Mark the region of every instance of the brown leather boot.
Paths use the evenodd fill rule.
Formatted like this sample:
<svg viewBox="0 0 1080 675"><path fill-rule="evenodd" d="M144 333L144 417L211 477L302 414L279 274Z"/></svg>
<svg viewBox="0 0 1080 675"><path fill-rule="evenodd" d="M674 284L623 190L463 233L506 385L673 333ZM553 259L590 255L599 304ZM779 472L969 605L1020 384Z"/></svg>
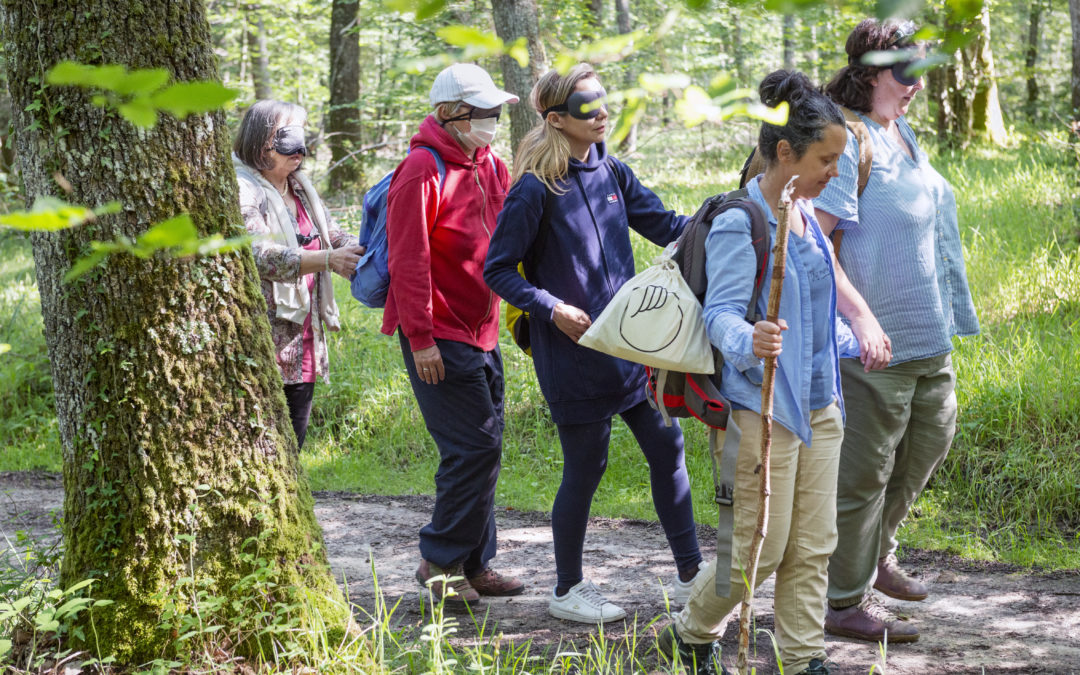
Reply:
<svg viewBox="0 0 1080 675"><path fill-rule="evenodd" d="M891 553L879 559L877 569L877 575L874 585L875 589L893 598L909 601L920 601L928 597L928 590L926 586L917 580L909 576L899 565L895 554Z"/></svg>
<svg viewBox="0 0 1080 675"><path fill-rule="evenodd" d="M468 578L468 582L479 595L486 596L515 596L521 594L524 590L524 584L519 579L503 575L489 568L478 575Z"/></svg>
<svg viewBox="0 0 1080 675"><path fill-rule="evenodd" d="M917 641L919 637L919 630L909 622L898 617L880 603L873 593L868 593L858 605L836 610L830 606L827 610L824 627L826 632L835 635L873 642L904 643Z"/></svg>
<svg viewBox="0 0 1080 675"><path fill-rule="evenodd" d="M422 560L415 574L417 580L421 585L430 586L435 601L444 600L448 603L471 603L479 600L479 595L464 576L461 564L451 568L441 568L426 560ZM457 577L457 579L449 582L442 581L428 582L438 576Z"/></svg>

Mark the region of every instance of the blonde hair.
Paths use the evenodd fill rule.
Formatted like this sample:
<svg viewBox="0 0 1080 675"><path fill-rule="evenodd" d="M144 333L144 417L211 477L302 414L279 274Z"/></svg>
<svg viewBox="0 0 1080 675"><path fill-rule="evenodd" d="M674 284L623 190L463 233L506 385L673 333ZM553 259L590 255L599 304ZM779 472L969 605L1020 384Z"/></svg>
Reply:
<svg viewBox="0 0 1080 675"><path fill-rule="evenodd" d="M569 143L561 131L550 124L545 115L542 122L527 133L519 145L514 164L516 182L527 174L533 174L550 190L556 194L563 194L567 190L557 184L567 177L571 151ZM571 68L565 75L561 75L555 70L551 70L541 77L531 91L530 103L539 114L550 107L565 103L580 81L590 78L596 78L596 73L588 63L579 63Z"/></svg>

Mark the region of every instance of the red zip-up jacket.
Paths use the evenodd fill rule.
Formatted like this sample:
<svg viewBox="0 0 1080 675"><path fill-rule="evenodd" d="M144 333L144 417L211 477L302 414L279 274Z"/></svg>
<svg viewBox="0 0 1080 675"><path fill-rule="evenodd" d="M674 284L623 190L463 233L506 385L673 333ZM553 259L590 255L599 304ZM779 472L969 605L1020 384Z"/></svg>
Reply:
<svg viewBox="0 0 1080 675"><path fill-rule="evenodd" d="M410 144L411 152L395 171L387 197L387 235L390 282L381 331L390 336L400 326L413 351L433 346L435 338L459 341L490 352L497 345L499 330L499 299L483 281L483 270L490 240L511 179L505 164L486 147L476 150L474 162L432 116L426 117ZM445 181L440 192L437 165L429 152L415 149L420 145L436 149L445 164Z"/></svg>

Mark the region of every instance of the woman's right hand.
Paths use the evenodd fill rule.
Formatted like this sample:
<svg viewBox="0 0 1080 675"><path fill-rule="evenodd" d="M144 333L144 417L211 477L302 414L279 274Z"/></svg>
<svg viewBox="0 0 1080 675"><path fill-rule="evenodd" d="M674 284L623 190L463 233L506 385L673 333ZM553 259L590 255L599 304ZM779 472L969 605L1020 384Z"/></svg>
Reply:
<svg viewBox="0 0 1080 675"><path fill-rule="evenodd" d="M445 372L443 360L441 358L441 353L437 345L433 345L429 347L412 352L415 367L418 377L425 383L433 385L445 379Z"/></svg>
<svg viewBox="0 0 1080 675"><path fill-rule="evenodd" d="M778 357L782 350L782 331L787 330L788 326L784 319L778 319L778 323L762 320L754 324L752 341L754 354L759 358Z"/></svg>
<svg viewBox="0 0 1080 675"><path fill-rule="evenodd" d="M591 325L591 320L588 314L576 307L564 303L560 303L555 306L552 318L556 326L576 343Z"/></svg>

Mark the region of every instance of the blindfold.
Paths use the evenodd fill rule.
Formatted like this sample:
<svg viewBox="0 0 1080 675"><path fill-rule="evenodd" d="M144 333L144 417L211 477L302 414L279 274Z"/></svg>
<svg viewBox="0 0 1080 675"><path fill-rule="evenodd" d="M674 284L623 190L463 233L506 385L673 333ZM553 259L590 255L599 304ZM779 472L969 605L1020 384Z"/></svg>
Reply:
<svg viewBox="0 0 1080 675"><path fill-rule="evenodd" d="M273 150L283 155L293 155L301 152L305 157L308 153L306 146L303 127L299 125L290 125L279 128L275 133L272 143Z"/></svg>
<svg viewBox="0 0 1080 675"><path fill-rule="evenodd" d="M599 99L606 97L606 91L601 89L582 92L573 92L564 103L550 107L543 111L542 117L546 118L550 112L563 113L568 113L571 117L582 120L596 118L600 113L601 109L606 109L604 102L596 103Z"/></svg>

